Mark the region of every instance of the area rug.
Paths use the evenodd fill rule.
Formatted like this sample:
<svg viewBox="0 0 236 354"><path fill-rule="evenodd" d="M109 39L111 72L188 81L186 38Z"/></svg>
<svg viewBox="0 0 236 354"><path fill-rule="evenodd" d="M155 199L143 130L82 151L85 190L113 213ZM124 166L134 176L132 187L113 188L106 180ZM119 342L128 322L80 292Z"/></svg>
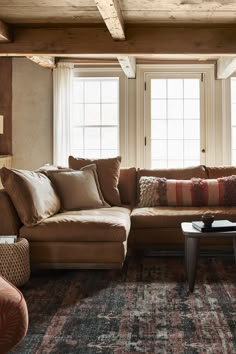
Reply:
<svg viewBox="0 0 236 354"><path fill-rule="evenodd" d="M203 258L199 259L197 278L194 292L190 294L185 278L184 263L182 257L128 257L123 269L114 271L101 270L97 271L86 270L43 271L32 275L31 279L27 285L21 289L27 302L30 320L28 334L12 353L33 354L50 353L61 354L79 353L83 354L92 353L116 354L129 353L170 353L177 354L181 353L192 354L198 353L221 354L229 354L236 353L236 268L233 258Z"/></svg>

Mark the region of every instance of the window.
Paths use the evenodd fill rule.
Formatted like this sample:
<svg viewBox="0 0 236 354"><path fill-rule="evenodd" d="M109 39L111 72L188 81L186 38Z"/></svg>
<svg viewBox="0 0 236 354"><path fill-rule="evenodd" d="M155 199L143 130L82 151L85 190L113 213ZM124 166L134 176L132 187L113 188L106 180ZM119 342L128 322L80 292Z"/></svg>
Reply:
<svg viewBox="0 0 236 354"><path fill-rule="evenodd" d="M119 100L119 77L74 77L73 82L73 114L71 126L72 155L81 157L92 158L105 158L119 155L120 150L119 145L120 145Z"/></svg>
<svg viewBox="0 0 236 354"><path fill-rule="evenodd" d="M151 107L150 111L151 131L151 149L150 156L152 168L161 168L182 167L200 164L200 78L150 78L150 103Z"/></svg>
<svg viewBox="0 0 236 354"><path fill-rule="evenodd" d="M219 150L216 139L220 132L218 132L219 124L216 120L215 101L215 89L214 64L174 64L161 64L139 65L137 68L137 101L136 110L137 114L136 127L136 160L137 166L147 168L170 168L191 166L201 164L214 165L216 161L216 148Z"/></svg>

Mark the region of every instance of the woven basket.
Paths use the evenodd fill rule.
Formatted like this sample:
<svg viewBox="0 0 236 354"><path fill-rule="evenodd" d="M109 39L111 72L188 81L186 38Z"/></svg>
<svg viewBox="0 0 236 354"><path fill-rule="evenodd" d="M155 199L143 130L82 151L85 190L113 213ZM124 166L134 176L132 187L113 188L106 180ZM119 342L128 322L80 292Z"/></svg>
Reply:
<svg viewBox="0 0 236 354"><path fill-rule="evenodd" d="M30 274L29 248L29 244L27 240L23 238L18 238L16 243L10 244L0 244L0 274L2 275L13 284L16 286L20 286L24 284L29 280Z"/></svg>

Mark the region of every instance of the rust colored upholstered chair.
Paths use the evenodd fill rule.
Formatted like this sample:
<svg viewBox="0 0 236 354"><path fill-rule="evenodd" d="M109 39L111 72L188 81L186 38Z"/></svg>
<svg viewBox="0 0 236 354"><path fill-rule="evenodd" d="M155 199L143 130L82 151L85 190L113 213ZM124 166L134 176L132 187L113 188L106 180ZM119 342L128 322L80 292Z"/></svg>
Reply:
<svg viewBox="0 0 236 354"><path fill-rule="evenodd" d="M26 303L24 298L21 292L9 282L4 278L0 275L0 354L6 353L10 350L22 340L26 334L28 327L28 312Z"/></svg>

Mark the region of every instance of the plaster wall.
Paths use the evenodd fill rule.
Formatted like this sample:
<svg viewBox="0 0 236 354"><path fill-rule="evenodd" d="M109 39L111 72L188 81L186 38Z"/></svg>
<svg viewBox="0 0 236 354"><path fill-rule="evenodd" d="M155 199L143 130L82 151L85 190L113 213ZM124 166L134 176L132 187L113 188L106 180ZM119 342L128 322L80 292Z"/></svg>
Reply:
<svg viewBox="0 0 236 354"><path fill-rule="evenodd" d="M13 95L12 108L13 140L13 168L34 170L46 163L52 163L53 155L53 92L52 71L36 64L25 58L13 58L12 86L12 97Z"/></svg>

